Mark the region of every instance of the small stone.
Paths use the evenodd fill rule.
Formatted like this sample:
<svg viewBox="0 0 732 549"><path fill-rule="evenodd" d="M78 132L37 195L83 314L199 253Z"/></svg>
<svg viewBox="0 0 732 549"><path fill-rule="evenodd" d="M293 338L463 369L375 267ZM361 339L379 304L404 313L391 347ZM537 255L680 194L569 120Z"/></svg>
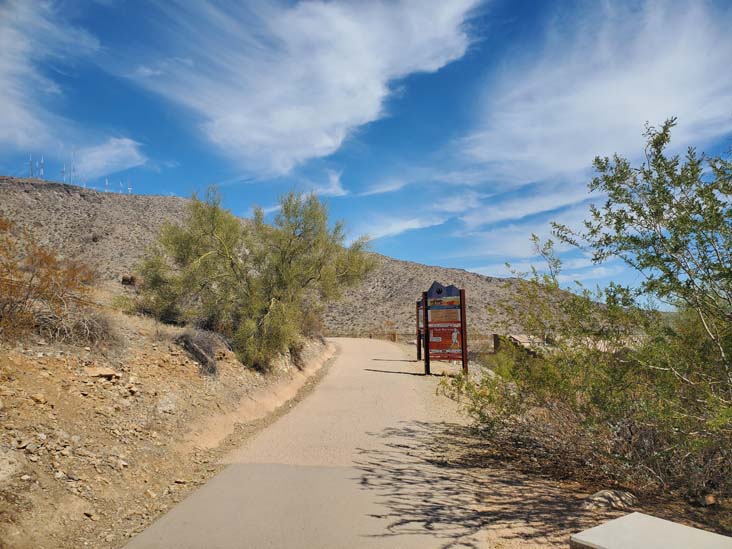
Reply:
<svg viewBox="0 0 732 549"><path fill-rule="evenodd" d="M111 368L105 367L87 367L89 368L84 368L84 372L90 377L95 377L99 378L112 379L121 377L121 374L115 370Z"/></svg>
<svg viewBox="0 0 732 549"><path fill-rule="evenodd" d="M86 517L93 521L98 521L99 517L98 515L90 511L85 511L84 514Z"/></svg>
<svg viewBox="0 0 732 549"><path fill-rule="evenodd" d="M19 478L24 481L28 481L31 480L31 476L26 474L23 475Z"/></svg>
<svg viewBox="0 0 732 549"><path fill-rule="evenodd" d="M104 540L107 542L112 542L115 538L114 534L109 534L105 536Z"/></svg>
<svg viewBox="0 0 732 549"><path fill-rule="evenodd" d="M187 480L178 478L173 481L177 484L186 484L187 482Z"/></svg>
<svg viewBox="0 0 732 549"><path fill-rule="evenodd" d="M63 471L56 471L54 474L54 478L55 478L58 480L62 479L66 476Z"/></svg>
<svg viewBox="0 0 732 549"><path fill-rule="evenodd" d="M157 494L151 490L149 489L144 493L151 499L155 499L157 498Z"/></svg>
<svg viewBox="0 0 732 549"><path fill-rule="evenodd" d="M27 458L29 461L34 462L34 463L38 461L39 458L35 455L29 455Z"/></svg>
<svg viewBox="0 0 732 549"><path fill-rule="evenodd" d="M715 506L718 502L716 495L712 494L704 494L699 499L699 504L704 507Z"/></svg>
<svg viewBox="0 0 732 549"><path fill-rule="evenodd" d="M47 401L45 397L42 393L35 393L37 394L30 395L30 399L39 404L45 404Z"/></svg>

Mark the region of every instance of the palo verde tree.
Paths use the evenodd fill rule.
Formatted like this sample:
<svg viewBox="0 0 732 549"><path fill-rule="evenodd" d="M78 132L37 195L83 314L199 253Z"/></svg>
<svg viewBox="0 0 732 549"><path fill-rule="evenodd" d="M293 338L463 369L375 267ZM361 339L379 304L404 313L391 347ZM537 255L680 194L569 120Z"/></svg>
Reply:
<svg viewBox="0 0 732 549"><path fill-rule="evenodd" d="M373 267L373 261L366 252L367 241L362 237L346 247L343 223L329 227L327 208L315 196L291 193L281 199L280 210L272 225L265 223L262 209L256 209L253 221L240 220L223 208L217 191L209 188L204 201L193 197L186 217L181 224L168 223L163 227L158 242L138 267L142 279L140 307L164 321L192 324L225 335L243 363L264 368L277 353L296 349L304 332L310 332L323 300L336 298L344 288L357 282Z"/></svg>

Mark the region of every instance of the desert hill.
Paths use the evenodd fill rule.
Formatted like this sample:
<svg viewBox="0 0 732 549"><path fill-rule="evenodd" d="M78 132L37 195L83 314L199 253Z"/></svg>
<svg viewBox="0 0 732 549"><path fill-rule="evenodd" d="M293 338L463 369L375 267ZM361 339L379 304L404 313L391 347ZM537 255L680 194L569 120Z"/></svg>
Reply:
<svg viewBox="0 0 732 549"><path fill-rule="evenodd" d="M20 226L31 230L40 241L68 257L78 257L95 266L103 276L106 287L122 291L118 281L124 275L130 274L148 246L153 242L163 221L181 219L188 199L162 196L106 193L69 185L39 180L0 176L0 213ZM364 335L394 332L408 334L414 331L414 302L435 279L444 284L453 284L466 289L470 330L488 334L503 331L501 315L489 314L487 306L498 304L511 294L517 281L484 276L458 269L422 265L378 255L379 266L362 285L348 291L341 301L327 305L324 321L327 332L333 335Z"/></svg>

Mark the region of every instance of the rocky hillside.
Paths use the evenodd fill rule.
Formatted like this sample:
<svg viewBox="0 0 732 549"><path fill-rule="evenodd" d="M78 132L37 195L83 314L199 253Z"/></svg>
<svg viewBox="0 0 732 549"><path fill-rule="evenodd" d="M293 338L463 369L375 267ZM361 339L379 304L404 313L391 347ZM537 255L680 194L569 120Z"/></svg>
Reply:
<svg viewBox="0 0 732 549"><path fill-rule="evenodd" d="M468 309L469 330L483 334L502 333L506 330L505 322L507 318L499 306L510 298L516 287L517 280L489 277L459 269L429 266L378 255L379 266L360 286L349 290L341 300L328 308L325 317L325 322L329 332L335 335L357 335L382 334L395 331L402 334L415 332L415 303L435 280L445 285L451 284L465 289ZM496 306L498 310L489 313L490 306Z"/></svg>
<svg viewBox="0 0 732 549"><path fill-rule="evenodd" d="M180 219L185 210L187 200L175 197L105 193L57 183L0 176L0 214L29 229L43 242L66 256L79 257L96 266L111 288L121 290L118 283L122 275L130 274L147 247L153 242L162 223L166 220ZM466 289L470 330L488 334L503 331L503 318L501 314L489 314L488 307L502 302L511 295L517 281L488 277L458 269L429 266L378 256L380 265L361 286L348 291L341 301L328 306L325 317L325 326L328 333L335 335L363 335L395 332L407 334L414 330L414 301L436 280L444 284L453 284Z"/></svg>
<svg viewBox="0 0 732 549"><path fill-rule="evenodd" d="M123 275L130 274L133 265L140 259L146 248L155 238L160 227L165 220L179 219L185 211L186 198L105 193L74 186L38 180L20 179L0 176L0 215L8 218L20 226L30 229L41 242L67 257L78 257L95 266L106 279L117 280Z"/></svg>

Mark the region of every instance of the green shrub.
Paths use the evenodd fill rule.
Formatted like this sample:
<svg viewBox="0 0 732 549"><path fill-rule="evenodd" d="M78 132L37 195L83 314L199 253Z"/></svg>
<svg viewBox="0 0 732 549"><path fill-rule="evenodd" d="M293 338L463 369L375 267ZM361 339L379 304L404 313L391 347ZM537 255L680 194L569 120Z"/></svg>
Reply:
<svg viewBox="0 0 732 549"><path fill-rule="evenodd" d="M644 274L644 281L637 289L614 285L592 292L579 286L573 294L559 287L560 264L550 241L542 245L534 236L537 252L547 259L548 274L532 273L512 307L522 312L525 329L535 343L536 356L508 346L486 361L486 372L479 379L458 379L442 387L452 397L461 400L470 416L497 440L530 438L555 468L574 463L574 475L611 479L644 492L677 492L694 497L708 493L732 496L732 382L730 375L732 343L732 164L723 158L703 159L690 149L684 162L664 154L675 121L669 120L660 131L648 129L647 162L635 170L622 158L595 160L598 175L590 186L607 197L603 206L594 207L581 235L557 224L555 234L564 242L585 248L598 261L618 257ZM673 313L637 305L644 294L676 305Z"/></svg>
<svg viewBox="0 0 732 549"><path fill-rule="evenodd" d="M253 221L244 222L222 208L216 190L209 189L205 202L193 197L186 219L180 224L167 224L163 228L156 246L150 250L137 269L141 281L138 308L165 322L187 324L222 334L230 341L233 349L244 363L265 369L275 356L296 347L304 329L315 324L312 315L319 310L319 303L338 297L342 289L359 281L373 266L373 261L366 252L366 239L359 239L346 248L344 228L340 222L329 228L327 209L314 195L289 194L281 200L281 209L272 225L265 224L262 210L256 210Z"/></svg>

